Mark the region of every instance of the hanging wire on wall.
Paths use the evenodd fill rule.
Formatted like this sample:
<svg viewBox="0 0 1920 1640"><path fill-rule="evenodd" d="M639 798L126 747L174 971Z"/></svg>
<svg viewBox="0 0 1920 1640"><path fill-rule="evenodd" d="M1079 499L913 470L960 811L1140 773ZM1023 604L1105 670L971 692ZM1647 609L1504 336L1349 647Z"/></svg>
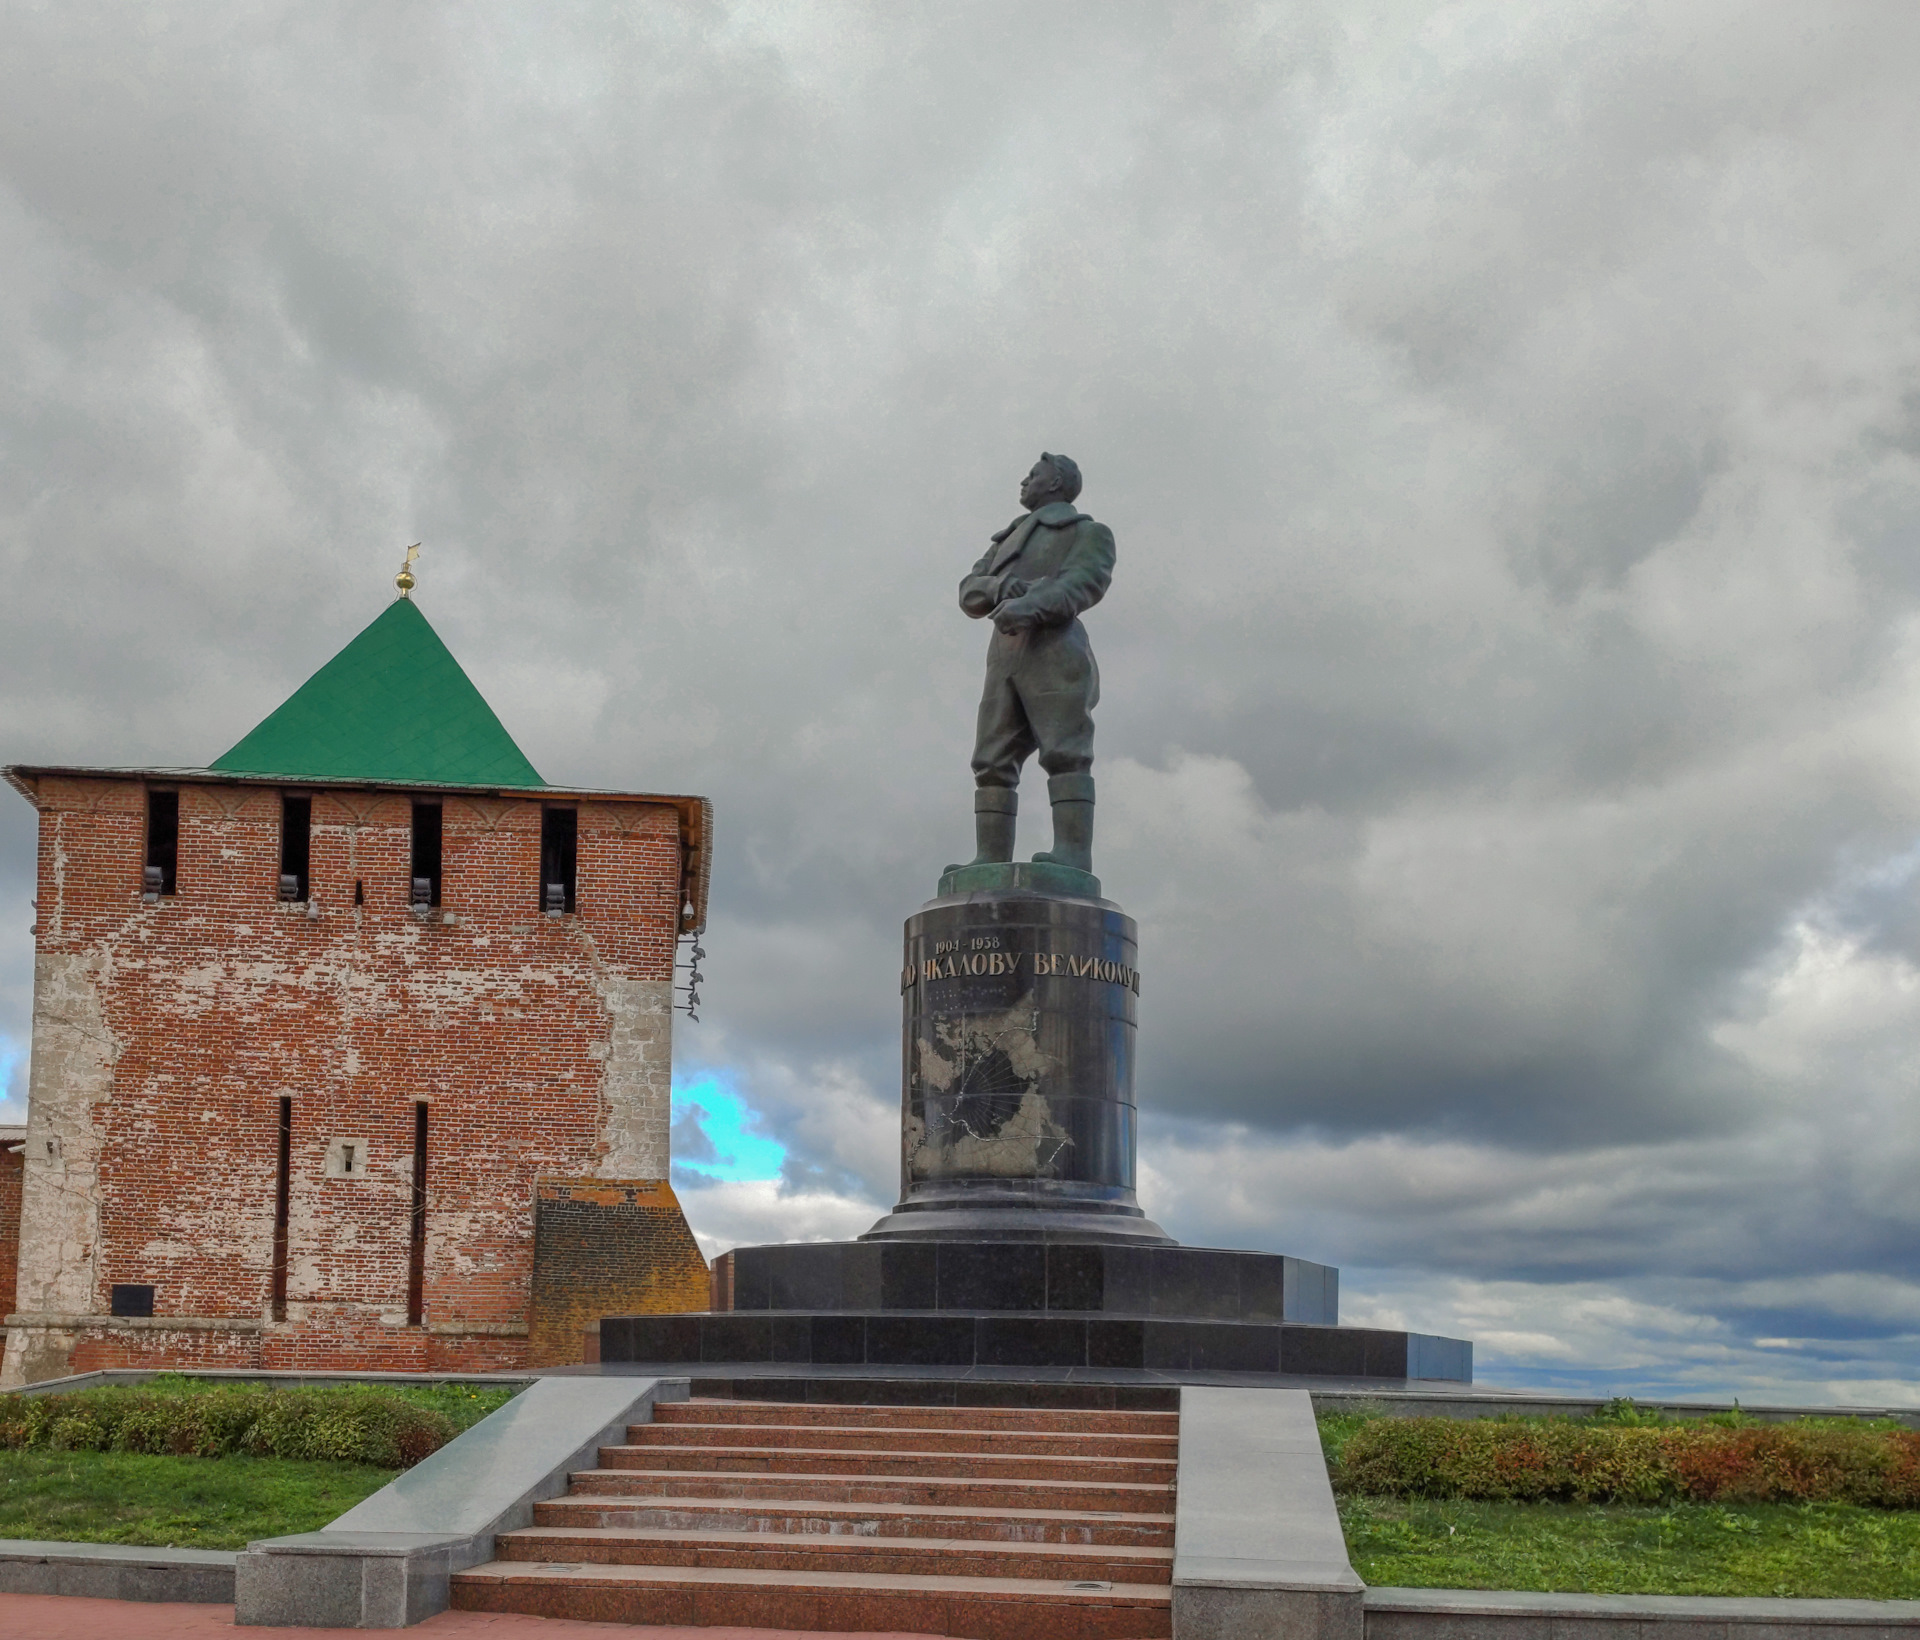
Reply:
<svg viewBox="0 0 1920 1640"><path fill-rule="evenodd" d="M674 986L675 993L684 995L686 1001L676 1005L677 1010L686 1012L692 1021L698 1022L699 1016L697 1010L700 1004L699 987L703 980L699 965L706 954L697 933L686 937L692 944L686 961L687 971L687 982L684 986L678 985ZM678 945L676 951L676 970L679 966Z"/></svg>

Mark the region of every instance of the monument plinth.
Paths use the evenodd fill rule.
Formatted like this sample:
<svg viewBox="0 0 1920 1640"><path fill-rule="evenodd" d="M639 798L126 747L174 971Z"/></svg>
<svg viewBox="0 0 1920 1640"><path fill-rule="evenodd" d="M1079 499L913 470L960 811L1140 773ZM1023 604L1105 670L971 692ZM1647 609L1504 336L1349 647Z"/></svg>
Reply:
<svg viewBox="0 0 1920 1640"><path fill-rule="evenodd" d="M1103 597L1116 559L1112 532L1075 509L1079 470L1062 456L1043 455L1021 487L1025 514L1000 533L959 586L962 611L994 624L974 749L976 859L943 872L936 897L907 919L900 983L903 1004L901 1194L896 1207L856 1241L738 1248L715 1261L713 1313L604 1320L600 1360L739 1377L997 1378L1117 1384L1257 1380L1296 1375L1384 1381L1471 1380L1471 1346L1457 1339L1338 1325L1338 1271L1271 1253L1179 1247L1136 1203L1135 1036L1142 979L1136 926L1093 876L1093 722L1100 678L1080 615ZM1047 778L1054 846L1025 863L1012 861L1020 768L1036 751Z"/></svg>
<svg viewBox="0 0 1920 1640"><path fill-rule="evenodd" d="M1018 889L1018 867L976 866L949 875L989 880L974 892L942 895L907 920L901 982L904 1012L901 1197L893 1212L869 1230L863 1240L950 1238L1091 1240L1170 1244L1171 1238L1144 1216L1135 1199L1136 1117L1134 1090L1138 941L1134 922L1110 901Z"/></svg>

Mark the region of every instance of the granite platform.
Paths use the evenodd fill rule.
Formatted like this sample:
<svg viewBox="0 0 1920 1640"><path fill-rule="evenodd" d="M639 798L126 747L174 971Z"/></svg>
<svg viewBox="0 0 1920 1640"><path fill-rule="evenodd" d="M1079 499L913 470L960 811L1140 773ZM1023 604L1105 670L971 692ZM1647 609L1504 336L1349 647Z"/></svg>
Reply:
<svg viewBox="0 0 1920 1640"><path fill-rule="evenodd" d="M921 1369L1152 1371L1170 1383L1194 1381L1188 1374L1229 1373L1253 1378L1316 1377L1370 1380L1384 1385L1420 1380L1471 1381L1471 1345L1464 1341L1387 1329L1101 1315L842 1311L820 1313L743 1311L605 1318L599 1328L600 1364L647 1363L669 1372L761 1365L790 1368L857 1366L905 1374Z"/></svg>
<svg viewBox="0 0 1920 1640"><path fill-rule="evenodd" d="M1338 1316L1338 1270L1312 1261L1258 1252L1046 1238L1023 1241L930 1240L794 1243L738 1248L715 1260L716 1307L736 1311L1017 1312L1189 1320L1334 1325Z"/></svg>

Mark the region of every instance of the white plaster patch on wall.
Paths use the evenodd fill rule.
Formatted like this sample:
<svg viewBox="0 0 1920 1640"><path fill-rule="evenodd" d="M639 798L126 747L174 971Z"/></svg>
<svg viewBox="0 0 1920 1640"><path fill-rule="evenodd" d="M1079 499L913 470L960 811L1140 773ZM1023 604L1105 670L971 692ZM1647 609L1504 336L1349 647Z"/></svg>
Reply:
<svg viewBox="0 0 1920 1640"><path fill-rule="evenodd" d="M325 1309L369 1309L376 1314L390 1305L394 1282L391 1239L378 1224L368 1225L355 1216L334 1211L328 1188L358 1189L361 1176L316 1185L297 1165L289 1206L288 1320L299 1321ZM411 1191L377 1176L369 1180L367 1188L392 1202L396 1219ZM306 1162L310 1168L315 1153L308 1150Z"/></svg>
<svg viewBox="0 0 1920 1640"><path fill-rule="evenodd" d="M499 1215L457 1210L444 1210L436 1214L430 1211L428 1223L427 1258L431 1267L447 1269L463 1277L481 1274L498 1267L498 1256L481 1257L478 1252L483 1236L493 1233Z"/></svg>
<svg viewBox="0 0 1920 1640"><path fill-rule="evenodd" d="M64 936L65 895L68 860L65 838L64 815L43 812L41 822L43 829L51 827L50 855L54 890L51 907L37 907L37 917L40 923L39 937L45 943L58 943Z"/></svg>
<svg viewBox="0 0 1920 1640"><path fill-rule="evenodd" d="M188 1262L200 1255L208 1244L204 1237L221 1229L224 1225L213 1220L211 1215L204 1215L200 1223L172 1224L170 1228L201 1231L201 1237L186 1239L154 1237L142 1242L138 1249L140 1261L150 1265L173 1261ZM233 1217L229 1213L223 1224L230 1225Z"/></svg>
<svg viewBox="0 0 1920 1640"><path fill-rule="evenodd" d="M104 956L41 952L36 961L28 1123L25 1146L16 1307L21 1314L87 1314L95 1309L95 1260L100 1235L99 1146L96 1106L108 1099L120 1046L108 1030L101 1001ZM13 1385L65 1370L65 1354L72 1341L10 1328L0 1384Z"/></svg>
<svg viewBox="0 0 1920 1640"><path fill-rule="evenodd" d="M667 1177L670 1159L672 1032L672 980L638 981L621 978L603 971L596 977L596 987L607 1012L609 1026L604 1091L606 1153L598 1169L601 1177L630 1179Z"/></svg>
<svg viewBox="0 0 1920 1640"><path fill-rule="evenodd" d="M266 960L247 962L222 959L201 965L177 966L169 960L165 969L171 1005L184 1015L207 1015L227 1005L235 988L250 987L266 995L276 988L312 989L312 980L290 980L285 964Z"/></svg>
<svg viewBox="0 0 1920 1640"><path fill-rule="evenodd" d="M348 1179L358 1182L365 1182L372 1172L371 1147L365 1135L335 1137L329 1141L324 1164L324 1176L329 1179Z"/></svg>

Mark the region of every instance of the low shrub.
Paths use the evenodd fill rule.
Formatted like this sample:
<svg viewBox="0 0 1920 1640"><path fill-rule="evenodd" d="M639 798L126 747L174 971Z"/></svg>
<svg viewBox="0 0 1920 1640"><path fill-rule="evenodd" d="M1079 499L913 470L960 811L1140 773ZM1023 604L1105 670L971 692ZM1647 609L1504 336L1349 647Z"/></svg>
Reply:
<svg viewBox="0 0 1920 1640"><path fill-rule="evenodd" d="M1782 1424L1731 1421L1691 1423L1615 1418L1585 1422L1386 1417L1372 1420L1347 1435L1331 1468L1335 1488L1341 1492L1403 1498L1640 1503L1693 1502L1714 1503L1812 1502L1920 1509L1920 1431L1824 1421Z"/></svg>
<svg viewBox="0 0 1920 1640"><path fill-rule="evenodd" d="M410 1467L451 1439L460 1427L445 1411L375 1385L283 1389L251 1385L195 1385L185 1394L178 1383L92 1389L69 1394L0 1396L0 1448L148 1453L206 1457L240 1454L287 1459L344 1461L394 1469Z"/></svg>

